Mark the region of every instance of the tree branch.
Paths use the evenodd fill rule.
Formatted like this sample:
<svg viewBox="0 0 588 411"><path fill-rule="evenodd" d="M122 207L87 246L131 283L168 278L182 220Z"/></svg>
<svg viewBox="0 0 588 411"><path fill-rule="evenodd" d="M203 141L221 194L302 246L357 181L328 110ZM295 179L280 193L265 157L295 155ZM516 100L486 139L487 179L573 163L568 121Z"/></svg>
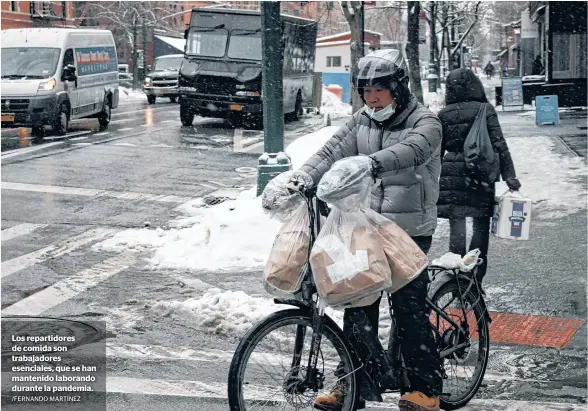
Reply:
<svg viewBox="0 0 588 411"><path fill-rule="evenodd" d="M460 48L464 40L468 35L478 20L478 10L479 6L481 3L481 1L478 1L475 7L474 14L474 20L467 29L465 33L462 35L454 49L452 51L452 58L456 53Z"/></svg>

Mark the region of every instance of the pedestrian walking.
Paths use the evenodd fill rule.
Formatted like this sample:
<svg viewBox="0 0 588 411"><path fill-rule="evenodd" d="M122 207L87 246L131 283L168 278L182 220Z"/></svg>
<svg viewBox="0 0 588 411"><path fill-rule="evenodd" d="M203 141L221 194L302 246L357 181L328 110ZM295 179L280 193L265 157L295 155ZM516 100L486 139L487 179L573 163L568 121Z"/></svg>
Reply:
<svg viewBox="0 0 588 411"><path fill-rule="evenodd" d="M468 70L458 69L449 73L446 82L446 105L438 114L443 129L442 144L442 166L440 180L440 191L437 206L439 218L449 219L450 229L449 251L463 256L469 251L466 242L466 217L473 218L473 233L469 249L480 249L483 262L477 269L476 275L480 285L487 271L490 228L495 196L495 184L473 186L466 181L468 176L464 156L464 142L482 105L486 105L486 122L493 149L498 155L500 162L500 174L510 190L517 191L522 186L516 177L515 168L495 110L488 102L481 80Z"/></svg>

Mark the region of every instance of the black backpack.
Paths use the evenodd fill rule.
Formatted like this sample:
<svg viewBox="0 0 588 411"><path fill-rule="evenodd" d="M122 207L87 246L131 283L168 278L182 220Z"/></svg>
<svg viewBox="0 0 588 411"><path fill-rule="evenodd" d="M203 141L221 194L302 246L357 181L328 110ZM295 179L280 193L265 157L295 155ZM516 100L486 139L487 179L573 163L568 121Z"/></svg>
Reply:
<svg viewBox="0 0 588 411"><path fill-rule="evenodd" d="M476 189L482 187L489 187L498 180L499 176L500 167L498 154L494 151L487 128L486 117L486 103L482 103L477 114L474 122L464 142L463 150L466 169L466 185L471 188Z"/></svg>

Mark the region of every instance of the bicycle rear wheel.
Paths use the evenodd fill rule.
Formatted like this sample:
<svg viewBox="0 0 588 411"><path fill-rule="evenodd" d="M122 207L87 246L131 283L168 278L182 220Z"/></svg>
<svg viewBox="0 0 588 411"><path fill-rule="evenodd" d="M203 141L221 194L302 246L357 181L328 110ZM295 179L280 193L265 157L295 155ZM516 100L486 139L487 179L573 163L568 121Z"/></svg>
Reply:
<svg viewBox="0 0 588 411"><path fill-rule="evenodd" d="M441 354L442 372L444 377L443 386L443 395L441 395L441 408L445 410L454 410L463 407L474 397L482 382L488 361L490 339L487 318L480 296L473 287L468 290L469 283L458 284L456 280L442 286L435 294L432 299L433 303L447 315L459 328L453 325L439 314L434 311L431 312L431 322L436 330L436 337L439 350ZM460 288L463 298L460 298Z"/></svg>
<svg viewBox="0 0 588 411"><path fill-rule="evenodd" d="M341 331L333 321L325 316L322 337L316 369L319 385L310 388L304 384L304 378L307 374L312 335L312 318L310 312L300 309L290 309L273 313L255 326L244 336L236 350L230 367L228 385L228 395L230 410L235 411L272 410L311 410L317 396L328 393L338 384L344 384L346 394L344 398L342 411L352 411L357 395L357 380L354 371L352 357L343 339ZM342 366L338 372L336 377L335 372L340 362Z"/></svg>

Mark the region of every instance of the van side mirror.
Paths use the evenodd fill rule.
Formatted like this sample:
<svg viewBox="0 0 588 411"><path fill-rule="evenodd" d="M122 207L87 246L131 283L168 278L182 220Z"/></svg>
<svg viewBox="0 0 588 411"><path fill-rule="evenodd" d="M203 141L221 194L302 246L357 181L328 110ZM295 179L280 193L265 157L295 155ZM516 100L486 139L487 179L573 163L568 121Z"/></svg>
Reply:
<svg viewBox="0 0 588 411"><path fill-rule="evenodd" d="M187 39L188 37L189 29L186 29L184 32L184 39Z"/></svg>
<svg viewBox="0 0 588 411"><path fill-rule="evenodd" d="M76 70L75 66L70 64L63 68L62 80L67 81L76 81L77 79Z"/></svg>

